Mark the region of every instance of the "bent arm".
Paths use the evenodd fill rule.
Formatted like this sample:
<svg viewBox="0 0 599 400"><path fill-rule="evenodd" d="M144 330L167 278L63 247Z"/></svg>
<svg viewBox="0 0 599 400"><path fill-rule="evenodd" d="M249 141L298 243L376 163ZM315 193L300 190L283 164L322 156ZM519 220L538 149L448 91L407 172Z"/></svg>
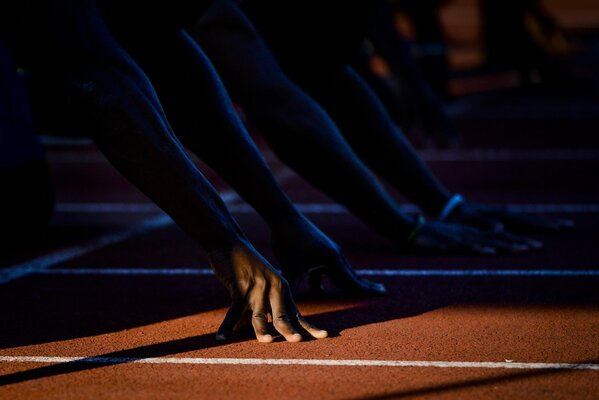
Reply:
<svg viewBox="0 0 599 400"><path fill-rule="evenodd" d="M300 88L287 78L270 51L245 15L232 1L218 1L192 32L192 36L199 42L215 64L234 100L242 106L252 124L257 128L280 158L288 165L329 196L343 204L373 229L395 241L407 237L413 226L412 219L400 211L396 204L377 181L375 177L357 157L326 112Z"/></svg>
<svg viewBox="0 0 599 400"><path fill-rule="evenodd" d="M122 174L159 205L194 239L208 251L227 245L244 237L211 185L189 159L171 129L152 86L143 72L111 36L91 1L53 0L45 11L52 18L39 18L40 9L31 9L38 51L34 71L58 82L66 93L72 113L79 121L82 129L91 136L108 159Z"/></svg>

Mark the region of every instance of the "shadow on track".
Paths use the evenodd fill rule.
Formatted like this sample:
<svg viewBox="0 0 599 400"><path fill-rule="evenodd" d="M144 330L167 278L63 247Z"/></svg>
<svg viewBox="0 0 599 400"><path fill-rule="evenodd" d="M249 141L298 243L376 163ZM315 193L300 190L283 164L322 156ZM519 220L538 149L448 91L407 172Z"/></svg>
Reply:
<svg viewBox="0 0 599 400"><path fill-rule="evenodd" d="M570 374L582 371L578 370L573 370L560 369L556 370L536 370L519 372L504 374L495 377L476 379L461 380L454 382L415 389L398 391L384 394L357 398L351 400L379 400L400 399L428 395L438 395L455 390L464 389L513 382L532 378L553 376L565 374ZM579 363L597 363L598 359L576 362Z"/></svg>

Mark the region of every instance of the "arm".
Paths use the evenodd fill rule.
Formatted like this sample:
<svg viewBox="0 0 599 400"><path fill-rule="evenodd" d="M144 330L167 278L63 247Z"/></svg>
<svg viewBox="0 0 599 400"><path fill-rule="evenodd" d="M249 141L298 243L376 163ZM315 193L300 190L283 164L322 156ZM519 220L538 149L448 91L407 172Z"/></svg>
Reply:
<svg viewBox="0 0 599 400"><path fill-rule="evenodd" d="M398 244L404 245L414 227L414 222L399 211L396 204L380 186L374 177L350 147L326 112L302 90L287 78L248 20L233 3L222 1L212 8L193 34L211 56L233 96L243 107L252 123L257 127L281 159L328 195L345 205L372 228ZM418 239L411 243L416 247L447 251L470 251L488 253L491 245L508 250L513 249L510 240L494 241L467 230L456 239L456 232L461 233L457 227L447 227L442 224L428 224ZM440 210L450 196L438 185L429 190L443 195L438 205ZM412 159L405 162L419 161L412 151ZM355 107L353 111L345 111L351 114L360 109Z"/></svg>
<svg viewBox="0 0 599 400"><path fill-rule="evenodd" d="M322 103L342 129L345 136L359 154L371 168L385 178L404 195L419 206L430 216L438 218L452 196L449 190L440 183L422 160L390 117L376 96L362 78L349 67L335 79L320 94ZM570 227L572 222L560 220L549 220L526 214L513 213L505 208L481 205L469 202L462 202L444 221L469 225L488 230L498 232L506 228L517 231L546 230L555 230ZM539 247L539 242L526 240L527 245L534 248ZM502 240L512 240L506 236ZM360 109L359 113L350 111Z"/></svg>
<svg viewBox="0 0 599 400"><path fill-rule="evenodd" d="M71 102L72 111L80 118L82 128L89 132L105 155L116 168L161 207L194 239L208 251L210 262L220 280L225 284L233 300L232 305L219 332L220 337L227 336L239 320L251 320L258 340L268 342L273 340L268 331L266 315L272 312L275 328L290 341L302 340L297 331L300 325L313 336L322 337L327 334L306 324L295 308L287 283L273 267L260 256L247 240L213 188L187 157L169 126L157 97L147 77L108 33L92 2L73 0L55 0L46 4L49 14L34 8L33 23L37 32L39 56L48 62L39 63L47 77L61 83Z"/></svg>
<svg viewBox="0 0 599 400"><path fill-rule="evenodd" d="M374 230L399 243L409 235L414 225L413 219L401 212L394 201L384 190L375 177L357 157L326 112L302 90L287 78L262 40L242 11L231 1L220 1L213 6L193 33L194 38L201 44L215 64L233 98L243 107L251 122L260 132L281 159L322 191L347 207Z"/></svg>
<svg viewBox="0 0 599 400"><path fill-rule="evenodd" d="M286 277L295 285L303 274L320 266L337 286L348 291L370 294L384 292L383 286L357 277L343 256L340 248L299 212L279 187L265 161L235 112L223 85L207 57L187 34L178 33L171 36L154 41L150 51L143 51L149 46L143 45L133 52L154 83L171 123L188 147L222 176L250 204L262 215L271 228L273 249Z"/></svg>

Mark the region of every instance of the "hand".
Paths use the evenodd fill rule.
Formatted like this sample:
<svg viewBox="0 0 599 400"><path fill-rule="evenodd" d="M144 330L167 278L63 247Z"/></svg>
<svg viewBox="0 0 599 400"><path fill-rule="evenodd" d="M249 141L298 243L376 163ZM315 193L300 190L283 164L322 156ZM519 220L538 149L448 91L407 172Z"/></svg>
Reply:
<svg viewBox="0 0 599 400"><path fill-rule="evenodd" d="M528 232L554 232L569 229L573 229L574 223L570 220L547 218L528 213L511 211L506 207L479 204L471 202L463 202L451 212L445 221L459 224L470 225L485 230L489 230L497 232L505 230L508 231L521 233Z"/></svg>
<svg viewBox="0 0 599 400"><path fill-rule="evenodd" d="M322 275L326 275L332 284L348 293L364 295L379 295L386 292L385 287L381 284L370 281L359 277L345 259L339 246L335 243L305 218L301 218L293 223L284 224L282 228L273 228L273 249L285 275L291 283L292 287L297 287L303 276L307 274L311 290L320 291Z"/></svg>
<svg viewBox="0 0 599 400"><path fill-rule="evenodd" d="M269 323L268 316L272 316L272 327L289 342L297 342L303 339L302 333L317 338L327 338L328 333L313 326L305 321L295 306L288 283L275 268L270 265L248 242L241 240L236 243L223 249L212 251L209 255L210 263L217 276L226 287L232 299L232 303L217 333L217 340L224 340L229 338L235 333L251 325L259 342L269 343L274 340L273 331Z"/></svg>
<svg viewBox="0 0 599 400"><path fill-rule="evenodd" d="M518 237L504 232L489 232L481 231L473 227L441 222L433 221L424 224L408 245L410 248L430 252L458 254L467 254L490 255L498 253L520 253L535 249L542 247L541 243L537 241Z"/></svg>

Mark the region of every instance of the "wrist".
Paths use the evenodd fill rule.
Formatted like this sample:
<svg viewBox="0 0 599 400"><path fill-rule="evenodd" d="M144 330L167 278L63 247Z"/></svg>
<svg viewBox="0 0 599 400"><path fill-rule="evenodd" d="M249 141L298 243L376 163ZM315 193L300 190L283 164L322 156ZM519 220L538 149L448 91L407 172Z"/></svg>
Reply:
<svg viewBox="0 0 599 400"><path fill-rule="evenodd" d="M425 218L421 215L419 214L415 219L412 230L411 231L406 238L406 242L409 243L413 241L414 239L420 232L426 223L426 222Z"/></svg>
<svg viewBox="0 0 599 400"><path fill-rule="evenodd" d="M461 205L465 200L461 194L455 194L450 197L438 215L438 220L443 221L447 219L451 215L453 211Z"/></svg>

